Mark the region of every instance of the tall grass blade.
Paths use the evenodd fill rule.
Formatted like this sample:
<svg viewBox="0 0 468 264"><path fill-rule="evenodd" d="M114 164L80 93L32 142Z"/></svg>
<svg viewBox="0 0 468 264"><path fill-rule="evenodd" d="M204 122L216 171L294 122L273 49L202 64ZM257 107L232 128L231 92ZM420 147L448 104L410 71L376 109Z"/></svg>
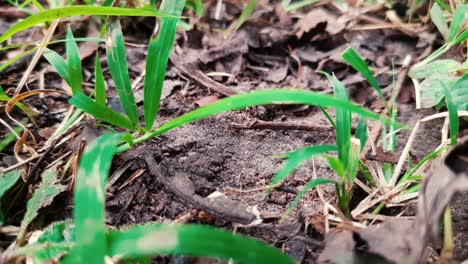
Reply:
<svg viewBox="0 0 468 264"><path fill-rule="evenodd" d="M111 17L107 26L106 41L106 46L108 62L108 66L115 84L115 87L118 93L120 101L125 112L134 126L139 126L139 119L137 107L134 97L129 76L122 30L119 20Z"/></svg>
<svg viewBox="0 0 468 264"><path fill-rule="evenodd" d="M358 126L357 126L355 134L358 139L359 137L360 143L360 149L362 150L365 145L367 141L368 136L367 131L367 119L360 117L359 116L358 122Z"/></svg>
<svg viewBox="0 0 468 264"><path fill-rule="evenodd" d="M19 32L41 23L51 21L55 19L75 16L88 15L115 16L133 16L166 17L167 15L160 14L152 9L146 8L132 8L110 7L99 6L77 5L67 7L50 9L46 11L40 12L25 19L17 23L6 31L0 38L0 43L4 42L13 35Z"/></svg>
<svg viewBox="0 0 468 264"><path fill-rule="evenodd" d="M300 200L305 194L308 191L320 185L335 183L335 181L333 180L322 178L317 178L308 182L301 190L290 204L283 215L279 222L282 223L284 222L295 207Z"/></svg>
<svg viewBox="0 0 468 264"><path fill-rule="evenodd" d="M431 19L437 28L444 38L446 41L447 39L448 29L448 25L446 20L443 14L443 12L437 3L434 3L434 4L431 9L430 12Z"/></svg>
<svg viewBox="0 0 468 264"><path fill-rule="evenodd" d="M105 82L100 61L99 60L99 55L100 54L96 53L95 66L95 97L96 103L97 103L103 106L106 106L106 89Z"/></svg>
<svg viewBox="0 0 468 264"><path fill-rule="evenodd" d="M57 195L66 190L67 186L60 184L57 178L58 175L56 165L46 170L42 175L42 180L38 188L34 192L32 196L27 203L26 212L21 222L20 229L18 234L17 239L18 244L22 244L27 228L37 215L40 209L49 205Z"/></svg>
<svg viewBox="0 0 468 264"><path fill-rule="evenodd" d="M386 100L385 99L381 90L380 86L379 86L377 81L370 70L368 65L367 64L359 55L354 49L350 47L341 54L342 58L349 64L357 71L363 75L363 76L371 85L384 100Z"/></svg>
<svg viewBox="0 0 468 264"><path fill-rule="evenodd" d="M228 259L232 258L236 263L247 263L268 264L272 263L287 264L296 263L278 250L259 241L239 235L232 234L231 232L200 225L155 224L133 226L126 230L114 231L110 231L107 238L109 245L109 256L116 256L123 255L129 257L138 257L152 255L171 254L215 257L224 259Z"/></svg>
<svg viewBox="0 0 468 264"><path fill-rule="evenodd" d="M79 49L75 40L70 26L68 26L66 37L66 49L68 69L70 80L70 84L73 94L75 94L79 92L83 93L82 81L83 83L82 74L82 69Z"/></svg>
<svg viewBox="0 0 468 264"><path fill-rule="evenodd" d="M456 9L451 22L447 36L447 42L451 42L455 39L459 32L462 26L465 21L465 17L467 16L468 10L468 5L460 5Z"/></svg>
<svg viewBox="0 0 468 264"><path fill-rule="evenodd" d="M246 7L243 10L240 15L238 19L231 24L226 31L225 35L229 35L233 32L237 31L247 20L252 14L255 10L256 6L256 0L249 0Z"/></svg>
<svg viewBox="0 0 468 264"><path fill-rule="evenodd" d="M56 70L62 79L64 79L67 84L71 86L71 81L68 64L67 63L59 54L54 51L47 49L46 49L43 55L46 59Z"/></svg>
<svg viewBox="0 0 468 264"><path fill-rule="evenodd" d="M283 9L284 7L286 11L293 11L300 8L304 7L308 5L314 4L315 3L320 1L318 0L306 0L294 1L292 4L290 0L286 0L285 2L284 0L282 1Z"/></svg>
<svg viewBox="0 0 468 264"><path fill-rule="evenodd" d="M280 183L292 172L301 164L314 156L333 151L337 151L337 147L334 145L318 145L316 146L310 146L306 147L290 152L286 154L287 160L283 165L274 175L271 181L270 185L275 185Z"/></svg>
<svg viewBox="0 0 468 264"><path fill-rule="evenodd" d="M70 253L66 258L64 263L104 263L104 257L107 251L106 230L104 215L105 190L106 183L115 149L122 136L118 134L106 134L101 136L88 146L85 150L81 158L74 193L74 216L76 243Z"/></svg>
<svg viewBox="0 0 468 264"><path fill-rule="evenodd" d="M83 94L79 93L72 97L69 101L70 104L83 111L91 115L97 119L99 119L116 126L130 130L134 130L135 128L134 124L128 119L117 112L105 106L94 101Z"/></svg>
<svg viewBox="0 0 468 264"><path fill-rule="evenodd" d="M1 175L0 176L0 226L3 226L4 222L4 218L1 207L1 199L6 192L17 182L21 174L21 170L14 170Z"/></svg>
<svg viewBox="0 0 468 264"><path fill-rule="evenodd" d="M159 21L156 21L156 26L150 40L148 48L148 53L146 61L146 73L144 83L144 116L146 129L151 130L155 120L160 105L160 101L169 55L173 45L178 18L164 18ZM164 0L161 5L160 12L170 14L176 16L180 16L185 4L185 0Z"/></svg>

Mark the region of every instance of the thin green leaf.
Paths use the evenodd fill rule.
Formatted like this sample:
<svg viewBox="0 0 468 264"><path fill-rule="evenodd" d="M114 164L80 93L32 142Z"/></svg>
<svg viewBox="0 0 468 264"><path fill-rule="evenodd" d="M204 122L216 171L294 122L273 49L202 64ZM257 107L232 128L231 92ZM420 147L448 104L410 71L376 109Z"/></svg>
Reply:
<svg viewBox="0 0 468 264"><path fill-rule="evenodd" d="M367 119L363 118L364 117L359 117L358 122L358 126L357 126L355 134L357 138L359 138L361 147L361 151L363 149L367 141L368 136L367 133Z"/></svg>
<svg viewBox="0 0 468 264"><path fill-rule="evenodd" d="M71 29L69 25L66 36L66 50L68 69L70 80L70 84L73 94L79 93L79 92L83 93L82 81L83 83L82 74L82 69L80 55L78 47L73 35L73 34Z"/></svg>
<svg viewBox="0 0 468 264"><path fill-rule="evenodd" d="M317 145L315 146L310 146L306 147L290 152L286 154L287 160L280 169L276 172L271 181L270 185L275 185L280 183L292 172L301 164L314 156L333 151L337 151L337 147L334 145Z"/></svg>
<svg viewBox="0 0 468 264"><path fill-rule="evenodd" d="M279 222L283 223L289 215L306 192L320 185L335 183L335 181L333 180L322 178L317 178L308 182L301 190L290 204L285 212Z"/></svg>
<svg viewBox="0 0 468 264"><path fill-rule="evenodd" d="M459 123L458 116L457 107L453 102L452 97L448 88L443 82L441 82L441 86L443 86L445 97L446 104L448 111L449 115L449 119L450 137L451 145L455 145L457 142L458 135L459 131Z"/></svg>
<svg viewBox="0 0 468 264"><path fill-rule="evenodd" d="M441 7L448 12L450 12L451 14L452 11L450 7L450 6L447 5L444 1L445 0L435 0L436 3Z"/></svg>
<svg viewBox="0 0 468 264"><path fill-rule="evenodd" d="M468 38L468 29L464 30L459 36L458 34L457 38L453 41L453 45L457 45L461 43L463 41L467 40Z"/></svg>
<svg viewBox="0 0 468 264"><path fill-rule="evenodd" d="M285 8L285 10L289 12L304 7L308 5L314 4L315 3L320 1L318 0L306 0L296 1L292 3L291 4L291 0L287 0L285 1L283 0L282 3L283 8Z"/></svg>
<svg viewBox="0 0 468 264"><path fill-rule="evenodd" d="M72 97L69 101L70 104L83 111L91 115L97 119L102 120L113 125L130 130L134 130L135 128L131 121L117 112L107 107L97 103L83 94L79 93Z"/></svg>
<svg viewBox="0 0 468 264"><path fill-rule="evenodd" d="M96 53L95 66L95 97L96 103L97 103L103 106L106 106L106 88L103 74L101 64L99 60L99 55L100 54Z"/></svg>
<svg viewBox="0 0 468 264"><path fill-rule="evenodd" d="M348 158L346 168L347 183L347 187L350 188L353 186L357 172L359 167L360 155L360 150L361 148L359 139L353 138L351 139L350 140L350 147L348 151Z"/></svg>
<svg viewBox="0 0 468 264"><path fill-rule="evenodd" d="M398 185L403 184L410 179L417 170L423 165L430 160L434 158L441 153L441 152L446 150L446 147L443 147L436 150L427 155L413 167L405 173L403 177L398 181Z"/></svg>
<svg viewBox="0 0 468 264"><path fill-rule="evenodd" d="M332 156L328 155L325 156L328 162L328 166L338 175L342 183L346 182L345 181L345 176L346 172L345 165L338 159Z"/></svg>
<svg viewBox="0 0 468 264"><path fill-rule="evenodd" d="M18 134L21 132L22 128L21 126L17 126L14 128L14 132L10 131L4 138L0 140L0 153L16 139ZM0 196L1 198L1 194Z"/></svg>
<svg viewBox="0 0 468 264"><path fill-rule="evenodd" d="M173 254L199 256L216 257L224 259L228 259L232 258L236 263L249 263L268 264L272 263L291 264L296 263L278 250L259 241L223 230L201 225L154 224L142 225L132 227L126 230L114 231L110 231L107 238L109 243L109 256L117 256L138 257L152 255Z"/></svg>
<svg viewBox="0 0 468 264"><path fill-rule="evenodd" d="M78 5L74 6L66 6L68 7L50 9L46 11L35 14L17 23L13 26L0 37L0 43L2 43L13 35L19 32L32 27L38 24L56 19L76 16L87 15L116 16L134 16L141 17L139 16L158 17L167 17L167 15L161 14L149 8L131 8L109 7L99 6Z"/></svg>
<svg viewBox="0 0 468 264"><path fill-rule="evenodd" d="M4 71L6 69L11 65L20 59L30 54L38 49L38 47L36 47L21 53L15 56L4 63L0 66L0 72Z"/></svg>
<svg viewBox="0 0 468 264"><path fill-rule="evenodd" d="M120 101L125 112L134 126L139 126L139 119L137 107L132 89L128 71L125 49L123 36L119 20L114 18L109 18L109 23L107 27L106 40L106 46L108 62L108 66L115 84L115 87L118 93Z"/></svg>
<svg viewBox="0 0 468 264"><path fill-rule="evenodd" d="M25 234L29 225L34 219L38 214L39 209L47 206L52 203L53 200L57 195L66 190L67 186L63 185L59 183L57 177L58 175L56 165L46 170L42 175L42 180L38 188L34 192L31 198L27 203L26 212L21 223L20 230L17 237L18 244L22 244Z"/></svg>
<svg viewBox="0 0 468 264"><path fill-rule="evenodd" d="M341 57L365 78L377 92L381 97L385 102L385 98L377 81L370 70L368 65L367 64L359 55L354 49L350 47L341 54Z"/></svg>
<svg viewBox="0 0 468 264"><path fill-rule="evenodd" d="M438 60L425 64L412 67L408 74L411 78L416 79L423 79L428 78L437 74L445 74L445 75L457 72L460 69L461 65L460 63L454 60L448 59L443 60Z"/></svg>
<svg viewBox="0 0 468 264"><path fill-rule="evenodd" d="M144 81L144 116L146 129L151 130L155 120L160 105L160 101L169 55L172 48L175 35L178 18L163 18L162 21L156 21L156 25L148 47L148 53L146 61L146 73ZM164 0L161 5L160 12L167 13L176 16L180 16L185 4L185 0Z"/></svg>
<svg viewBox="0 0 468 264"><path fill-rule="evenodd" d="M448 29L448 25L446 20L443 14L443 12L437 3L434 3L434 4L431 9L430 12L431 19L437 28L444 38L446 41L447 39Z"/></svg>
<svg viewBox="0 0 468 264"><path fill-rule="evenodd" d="M4 218L3 214L1 210L1 199L6 192L16 183L19 178L22 172L18 170L14 170L1 175L0 176L0 226L2 226L4 222Z"/></svg>
<svg viewBox="0 0 468 264"><path fill-rule="evenodd" d="M43 55L46 59L56 70L62 79L64 79L67 84L71 86L71 80L68 65L66 61L57 53L56 52L49 49L46 49Z"/></svg>
<svg viewBox="0 0 468 264"><path fill-rule="evenodd" d="M228 28L226 31L225 35L229 35L234 32L238 30L252 14L255 10L256 6L256 0L249 0L246 7L245 7L241 13L241 14L238 19L233 22Z"/></svg>
<svg viewBox="0 0 468 264"><path fill-rule="evenodd" d="M80 162L74 193L74 215L76 242L75 246L65 260L65 263L104 263L104 258L107 249L106 244L106 233L104 205L106 195L105 188L112 160L117 144L121 141L122 135L118 134L105 134L98 138L86 148Z"/></svg>
<svg viewBox="0 0 468 264"><path fill-rule="evenodd" d="M468 5L462 5L458 6L452 18L447 37L447 42L451 42L455 39L459 32L461 28L461 27L465 21L465 18L468 11Z"/></svg>

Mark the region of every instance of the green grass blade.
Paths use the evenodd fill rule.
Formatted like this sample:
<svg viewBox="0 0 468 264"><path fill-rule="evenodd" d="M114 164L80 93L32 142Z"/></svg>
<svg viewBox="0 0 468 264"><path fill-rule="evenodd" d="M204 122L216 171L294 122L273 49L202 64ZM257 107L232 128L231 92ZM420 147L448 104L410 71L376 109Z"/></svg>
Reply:
<svg viewBox="0 0 468 264"><path fill-rule="evenodd" d="M226 31L226 35L230 35L233 32L237 31L247 20L252 14L255 10L256 6L256 0L249 0L246 7L244 8L239 17L236 21L234 21L232 25L230 25Z"/></svg>
<svg viewBox="0 0 468 264"><path fill-rule="evenodd" d="M385 99L381 90L380 86L379 86L377 81L370 70L368 65L367 64L359 55L354 49L350 47L341 54L342 58L364 77L384 100L385 102Z"/></svg>
<svg viewBox="0 0 468 264"><path fill-rule="evenodd" d="M100 61L99 60L99 55L100 54L96 53L95 66L95 97L96 103L97 103L103 106L106 106L106 89L105 82Z"/></svg>
<svg viewBox="0 0 468 264"><path fill-rule="evenodd" d="M344 108L337 108L335 111L336 135L336 144L338 148L338 156L343 164L348 164L348 159L350 146L351 134L351 113L348 109ZM334 96L338 99L349 102L348 94L345 86L334 76L324 73L329 80L333 88Z"/></svg>
<svg viewBox="0 0 468 264"><path fill-rule="evenodd" d="M442 152L446 150L447 149L446 147L442 147L432 152L426 156L413 167L405 173L403 177L398 181L398 185L405 183L406 181L410 179L417 170L423 165L430 160L434 158Z"/></svg>
<svg viewBox="0 0 468 264"><path fill-rule="evenodd" d="M434 3L434 4L431 9L430 12L431 19L437 28L444 38L446 41L447 39L448 29L448 25L446 20L441 9L437 3Z"/></svg>
<svg viewBox="0 0 468 264"><path fill-rule="evenodd" d="M57 178L58 174L56 166L54 166L46 170L42 175L42 180L38 188L34 192L32 196L28 201L25 215L21 222L20 230L17 237L18 244L22 244L25 234L29 225L34 219L38 214L39 209L47 206L52 203L53 200L57 195L66 190L67 186L60 184Z"/></svg>
<svg viewBox="0 0 468 264"><path fill-rule="evenodd" d="M301 164L314 156L333 151L337 151L337 147L334 145L318 145L316 146L310 146L306 147L290 152L286 154L287 160L283 165L274 175L271 181L270 185L275 185L280 183L292 172Z"/></svg>
<svg viewBox="0 0 468 264"><path fill-rule="evenodd" d="M468 5L460 5L455 11L455 12L452 18L447 37L447 42L451 42L455 39L459 32L461 28L461 27L465 21L465 18L467 14L468 10Z"/></svg>
<svg viewBox="0 0 468 264"><path fill-rule="evenodd" d="M176 30L178 18L164 18L156 22L156 27L150 40L148 48L148 53L146 61L146 73L144 81L144 116L146 129L151 130L155 120L160 105L160 101L169 55L172 48ZM164 0L161 5L160 12L166 13L176 16L180 16L185 4L185 0Z"/></svg>
<svg viewBox="0 0 468 264"><path fill-rule="evenodd" d="M1 210L1 199L6 192L17 182L21 174L21 170L14 170L1 175L0 176L0 226L2 226L4 222L4 218L3 214Z"/></svg>
<svg viewBox="0 0 468 264"><path fill-rule="evenodd" d="M292 1L288 0L290 1L283 1L282 4L286 11L290 12L303 7L313 4L320 1L318 0L306 0L296 1L292 3L289 3Z"/></svg>
<svg viewBox="0 0 468 264"><path fill-rule="evenodd" d="M105 187L113 156L117 145L121 140L121 134L106 134L101 136L88 146L85 150L81 158L74 193L74 213L76 244L66 259L64 263L104 263L104 257L107 251L105 217L104 202L105 204Z"/></svg>
<svg viewBox="0 0 468 264"><path fill-rule="evenodd" d="M450 139L451 145L455 145L457 142L458 135L459 131L459 123L458 116L457 107L453 102L452 97L448 88L442 81L441 84L444 88L446 105L449 113L449 121L450 135Z"/></svg>
<svg viewBox="0 0 468 264"><path fill-rule="evenodd" d="M308 182L301 190L290 204L285 212L279 222L283 223L295 207L300 200L305 194L308 191L320 185L335 183L335 181L329 179L321 178L317 178Z"/></svg>
<svg viewBox="0 0 468 264"><path fill-rule="evenodd" d="M463 41L467 40L468 38L468 29L467 29L465 30L461 33L461 34L457 36L457 38L453 41L454 45L458 45L459 44Z"/></svg>
<svg viewBox="0 0 468 264"><path fill-rule="evenodd" d="M36 47L21 53L15 56L4 63L0 66L0 72L4 70L11 65L20 59L30 54L38 49L38 47Z"/></svg>
<svg viewBox="0 0 468 264"><path fill-rule="evenodd" d="M57 53L54 51L47 49L46 49L43 56L44 56L49 63L55 68L57 72L63 80L64 79L71 87L71 84L69 70L67 62Z"/></svg>
<svg viewBox="0 0 468 264"><path fill-rule="evenodd" d="M152 9L142 8L131 8L109 7L99 6L78 5L51 9L35 14L17 23L13 26L0 37L0 44L13 35L19 32L32 27L38 24L60 18L72 17L73 16L90 15L113 16L136 16L163 17L167 16L157 12Z"/></svg>
<svg viewBox="0 0 468 264"><path fill-rule="evenodd" d="M445 0L435 0L436 3L441 7L448 12L450 12L451 14L452 11L450 7L450 6L447 5L444 1Z"/></svg>
<svg viewBox="0 0 468 264"><path fill-rule="evenodd" d="M362 150L365 145L367 141L368 136L367 131L367 121L365 118L359 117L358 122L358 126L357 126L355 134L358 139L359 137L360 143L360 149Z"/></svg>
<svg viewBox="0 0 468 264"><path fill-rule="evenodd" d="M129 76L127 63L123 36L119 20L115 18L109 18L109 23L107 27L106 40L106 46L109 69L115 84L115 87L118 93L120 101L125 112L135 127L139 125L139 120L137 106L134 97Z"/></svg>
<svg viewBox="0 0 468 264"><path fill-rule="evenodd" d="M72 97L69 101L70 104L83 111L91 115L97 119L102 120L113 125L123 128L131 130L135 130L135 127L131 121L117 112L103 105L99 104L81 93L78 93Z"/></svg>
<svg viewBox="0 0 468 264"><path fill-rule="evenodd" d="M332 156L328 155L326 155L326 158L328 162L328 166L338 175L342 183L346 182L345 181L345 177L346 171L345 164L344 164L338 159Z"/></svg>
<svg viewBox="0 0 468 264"><path fill-rule="evenodd" d="M225 259L232 259L237 263L247 263L268 264L272 263L291 264L296 263L278 250L259 241L239 235L232 234L231 232L200 225L155 224L141 225L132 227L126 230L116 231L110 231L107 238L109 243L109 256L117 256L121 255L129 257L136 257L152 255L172 254L185 255L215 257Z"/></svg>
<svg viewBox="0 0 468 264"><path fill-rule="evenodd" d="M214 103L195 110L174 119L166 123L149 135L152 136L158 135L196 120L228 111L236 110L248 107L254 106L274 104L299 104L338 108L344 108L369 119L379 120L385 123L390 123L391 121L377 114L367 110L355 104L335 98L332 96L304 90L284 89L265 89L242 94L235 95L218 101Z"/></svg>
<svg viewBox="0 0 468 264"><path fill-rule="evenodd" d="M79 92L83 93L82 81L83 83L82 74L82 68L79 50L71 29L69 25L66 36L66 50L68 69L70 80L70 84L73 94L79 93Z"/></svg>
<svg viewBox="0 0 468 264"><path fill-rule="evenodd" d="M10 131L9 132L5 137L0 140L0 153L14 141L17 137L16 135L22 130L22 126L18 126L14 128L14 132Z"/></svg>

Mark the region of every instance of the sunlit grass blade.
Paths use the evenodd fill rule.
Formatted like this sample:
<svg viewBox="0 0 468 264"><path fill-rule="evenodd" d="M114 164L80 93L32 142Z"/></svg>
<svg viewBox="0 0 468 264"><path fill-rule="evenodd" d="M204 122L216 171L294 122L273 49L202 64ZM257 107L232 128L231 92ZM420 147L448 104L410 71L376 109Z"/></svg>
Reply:
<svg viewBox="0 0 468 264"><path fill-rule="evenodd" d="M377 81L370 70L368 65L367 64L354 49L350 47L341 54L342 58L364 77L384 100L386 100L385 99L381 90L380 86L379 86Z"/></svg>
<svg viewBox="0 0 468 264"><path fill-rule="evenodd" d="M60 184L57 178L58 175L56 165L46 170L42 175L42 180L38 188L34 192L32 196L28 201L25 215L21 221L20 230L18 234L17 239L18 244L22 244L27 230L27 228L37 215L40 209L47 206L52 203L53 199L60 193L66 190L67 186Z"/></svg>
<svg viewBox="0 0 468 264"><path fill-rule="evenodd" d="M79 50L71 29L68 25L66 36L66 50L68 69L70 80L70 84L73 94L75 94L79 92L83 92L82 81L83 83L82 74L82 69Z"/></svg>
<svg viewBox="0 0 468 264"><path fill-rule="evenodd" d="M437 3L434 3L434 4L431 9L430 12L431 19L437 28L444 38L446 41L447 39L448 29L448 25L446 20L443 14L443 12Z"/></svg>
<svg viewBox="0 0 468 264"><path fill-rule="evenodd" d="M344 108L337 108L335 111L336 137L336 144L338 148L338 156L343 164L348 164L348 158L350 146L351 132L351 113L348 109ZM322 73L327 76L332 86L334 95L337 99L348 102L349 100L348 94L345 86L337 78L326 73Z"/></svg>
<svg viewBox="0 0 468 264"><path fill-rule="evenodd" d="M106 196L105 187L115 149L117 145L121 140L121 134L105 134L98 138L86 148L81 158L74 192L74 216L76 243L70 253L66 258L64 263L104 263L104 259L107 249L104 202Z"/></svg>
<svg viewBox="0 0 468 264"><path fill-rule="evenodd" d="M453 102L452 97L448 88L442 81L441 84L443 86L445 94L445 100L447 108L449 115L450 140L450 145L454 145L458 142L457 141L459 130L459 123L458 116L457 107Z"/></svg>
<svg viewBox="0 0 468 264"><path fill-rule="evenodd" d="M163 18L156 22L155 29L151 37L148 48L148 53L146 61L146 73L144 81L144 116L146 129L150 131L153 125L160 105L160 101L169 55L173 45L178 18ZM185 4L185 0L164 0L161 5L160 12L166 13L176 16L180 16Z"/></svg>
<svg viewBox="0 0 468 264"><path fill-rule="evenodd" d="M3 214L1 210L1 199L6 192L17 182L21 174L21 170L14 170L1 175L0 176L0 226L2 226L4 222L4 218Z"/></svg>
<svg viewBox="0 0 468 264"><path fill-rule="evenodd" d="M95 66L95 97L96 103L97 103L101 105L106 106L106 89L105 82L102 70L101 64L99 60L99 55L100 54L96 53Z"/></svg>
<svg viewBox="0 0 468 264"><path fill-rule="evenodd" d="M447 42L451 42L455 39L459 32L462 26L465 21L465 17L467 16L468 10L468 5L462 5L458 6L452 18L447 36Z"/></svg>
<svg viewBox="0 0 468 264"><path fill-rule="evenodd" d="M155 224L146 224L132 227L126 230L114 231L110 231L107 238L109 245L109 256L116 256L138 257L142 256L170 254L212 257L226 259L232 259L237 263L247 263L268 264L272 263L291 264L296 263L280 251L259 241L239 235L232 234L231 232L200 225Z"/></svg>
<svg viewBox="0 0 468 264"><path fill-rule="evenodd" d="M59 54L54 51L47 49L46 49L43 56L44 56L49 63L54 67L61 78L65 80L65 82L71 86L71 80L68 65L66 61Z"/></svg>
<svg viewBox="0 0 468 264"><path fill-rule="evenodd" d="M127 129L132 130L136 129L131 121L117 112L105 106L106 105L99 104L81 93L78 93L72 97L69 101L70 104L83 111L91 115L97 119L101 120L116 126Z"/></svg>
<svg viewBox="0 0 468 264"><path fill-rule="evenodd" d="M335 183L335 181L333 180L322 178L317 178L310 181L304 186L302 188L297 195L294 200L290 204L283 215L279 222L283 223L295 207L300 200L305 194L308 191L320 185Z"/></svg>
<svg viewBox="0 0 468 264"><path fill-rule="evenodd" d="M98 6L78 5L73 6L66 6L68 7L50 9L46 11L40 12L25 19L17 23L13 26L0 37L0 43L3 42L13 35L19 32L32 27L38 24L59 18L63 18L75 16L88 15L117 16L135 16L164 17L168 16L159 13L149 8L132 8L110 7Z"/></svg>
<svg viewBox="0 0 468 264"><path fill-rule="evenodd" d="M137 107L132 89L128 71L125 49L123 36L119 19L110 17L107 27L106 40L106 46L108 62L108 66L115 84L115 87L118 93L120 101L125 112L135 127L139 125L139 119Z"/></svg>
<svg viewBox="0 0 468 264"><path fill-rule="evenodd" d="M314 156L333 151L337 151L337 147L334 145L318 145L314 146L310 146L306 147L290 152L285 155L287 158L286 162L283 165L275 174L272 179L270 185L275 185L280 183L292 172L301 164Z"/></svg>
<svg viewBox="0 0 468 264"><path fill-rule="evenodd" d="M325 156L328 162L328 166L338 175L342 183L343 182L344 184L345 180L345 176L346 172L345 164L344 164L338 159L332 156L328 155Z"/></svg>

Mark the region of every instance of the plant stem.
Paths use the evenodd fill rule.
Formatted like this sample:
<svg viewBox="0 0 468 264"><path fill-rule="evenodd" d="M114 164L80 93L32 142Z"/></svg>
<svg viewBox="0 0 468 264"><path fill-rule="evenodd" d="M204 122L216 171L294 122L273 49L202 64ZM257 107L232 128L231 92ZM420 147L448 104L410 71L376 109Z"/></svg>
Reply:
<svg viewBox="0 0 468 264"><path fill-rule="evenodd" d="M443 224L444 222L444 246L442 251L442 255L447 259L452 259L453 255L454 246L453 239L453 230L452 223L451 208L449 204L445 210L443 218L444 219Z"/></svg>

